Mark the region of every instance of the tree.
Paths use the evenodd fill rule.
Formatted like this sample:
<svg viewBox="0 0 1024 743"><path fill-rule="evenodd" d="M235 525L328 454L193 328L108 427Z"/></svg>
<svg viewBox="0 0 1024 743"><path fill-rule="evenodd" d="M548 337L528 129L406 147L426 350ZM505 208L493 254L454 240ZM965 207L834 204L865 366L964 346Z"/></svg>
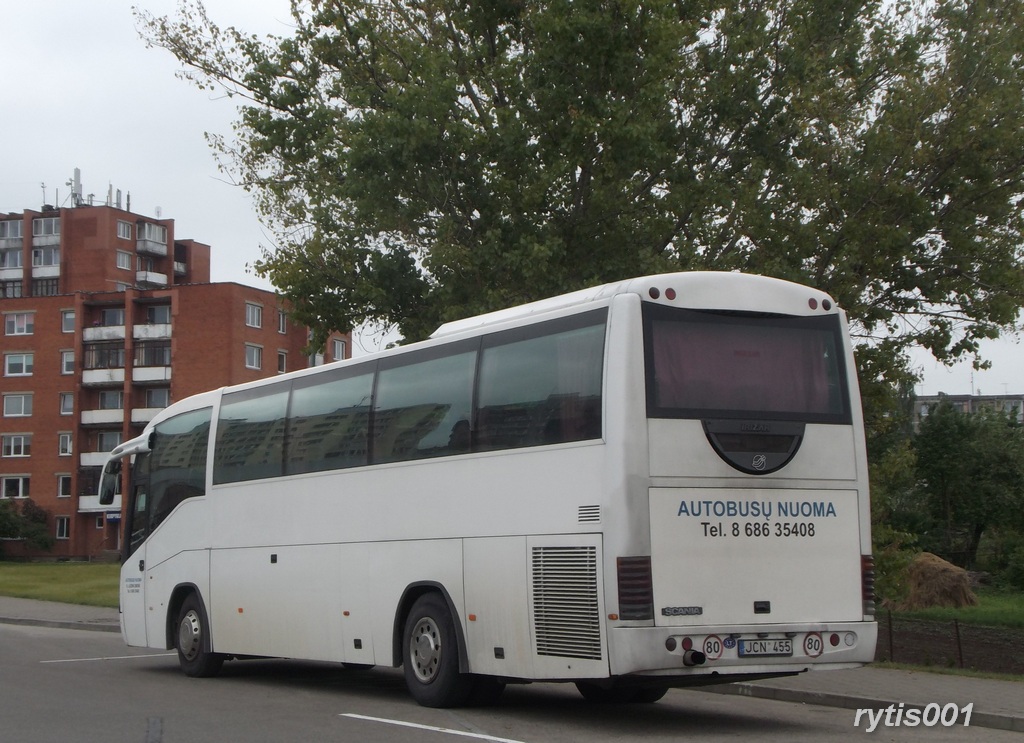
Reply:
<svg viewBox="0 0 1024 743"><path fill-rule="evenodd" d="M139 14L147 41L171 51L183 64L183 75L202 86L222 88L242 102L234 139L211 138L224 166L252 193L279 242L254 264L294 304L296 318L324 333L373 321L396 326L407 340L422 338L441 322L610 280L659 271L696 269L745 270L813 284L833 294L865 339L885 338L894 361L909 344L924 344L941 360L977 353L977 341L1012 325L1024 300L1021 200L1024 153L1024 0L656 0L498 0L474 4L444 0L313 0L293 4L294 34L261 40L211 22L200 3L183 3L176 19Z"/></svg>
<svg viewBox="0 0 1024 743"><path fill-rule="evenodd" d="M941 401L922 419L915 441L917 474L925 504L938 530L938 548L947 559L970 569L976 565L979 544L986 530L996 526L1021 528L1024 524L1021 515L1024 510L1024 430L1017 424L1015 416L1002 411L986 409L973 413L962 413L947 401Z"/></svg>
<svg viewBox="0 0 1024 743"><path fill-rule="evenodd" d="M47 525L48 513L31 499L17 501L9 500L0 500L0 538L5 539L22 540L34 549L47 550L53 547L54 539L50 535Z"/></svg>

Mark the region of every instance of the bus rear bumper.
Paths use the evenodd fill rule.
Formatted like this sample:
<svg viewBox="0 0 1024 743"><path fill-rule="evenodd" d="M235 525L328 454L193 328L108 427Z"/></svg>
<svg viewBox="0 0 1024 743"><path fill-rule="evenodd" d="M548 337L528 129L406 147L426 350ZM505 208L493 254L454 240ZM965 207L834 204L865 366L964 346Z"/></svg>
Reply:
<svg viewBox="0 0 1024 743"><path fill-rule="evenodd" d="M827 670L859 667L874 660L878 626L874 621L827 623L700 627L650 627L620 626L610 628L608 640L610 672L612 676L634 675L672 677L674 683L714 683L711 677L733 676L741 677L751 674L779 675L814 670ZM717 678L723 683L734 679Z"/></svg>

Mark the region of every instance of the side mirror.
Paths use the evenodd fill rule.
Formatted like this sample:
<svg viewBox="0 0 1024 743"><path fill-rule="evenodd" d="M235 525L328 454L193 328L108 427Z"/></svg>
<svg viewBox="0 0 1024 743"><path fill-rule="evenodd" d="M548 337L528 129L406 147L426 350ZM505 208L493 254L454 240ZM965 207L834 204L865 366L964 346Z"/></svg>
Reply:
<svg viewBox="0 0 1024 743"><path fill-rule="evenodd" d="M103 469L100 483L99 496L99 501L100 505L108 506L113 504L114 498L120 487L121 479L122 465L123 459L109 459Z"/></svg>

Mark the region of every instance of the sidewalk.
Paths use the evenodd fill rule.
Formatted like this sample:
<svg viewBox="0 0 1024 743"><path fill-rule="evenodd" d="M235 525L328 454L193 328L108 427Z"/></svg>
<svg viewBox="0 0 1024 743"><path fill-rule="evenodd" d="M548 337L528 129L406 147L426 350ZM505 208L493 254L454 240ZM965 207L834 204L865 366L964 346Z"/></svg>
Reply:
<svg viewBox="0 0 1024 743"><path fill-rule="evenodd" d="M904 702L904 709L914 707L924 709L929 705L944 706L953 702L960 709L973 702L970 726L994 728L1024 733L1024 682L989 680L917 671L905 671L874 667L853 670L805 673L795 677L698 688L702 692L736 695L857 710L862 708L881 709ZM5 597L0 597L0 623L119 632L118 610Z"/></svg>

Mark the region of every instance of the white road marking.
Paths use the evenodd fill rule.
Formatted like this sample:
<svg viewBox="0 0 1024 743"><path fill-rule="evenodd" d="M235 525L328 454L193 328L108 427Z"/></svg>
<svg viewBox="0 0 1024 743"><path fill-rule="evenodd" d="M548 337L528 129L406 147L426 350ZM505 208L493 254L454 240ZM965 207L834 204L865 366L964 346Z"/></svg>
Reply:
<svg viewBox="0 0 1024 743"><path fill-rule="evenodd" d="M178 653L165 653L161 654L149 654L137 655L82 658L47 660L40 661L40 663L46 664L61 663L88 662L118 660L169 657L176 656Z"/></svg>
<svg viewBox="0 0 1024 743"><path fill-rule="evenodd" d="M343 713L340 716L363 720L430 731L446 734L485 740L497 743L522 743L521 741L462 731L384 718L373 717L349 713Z"/></svg>

